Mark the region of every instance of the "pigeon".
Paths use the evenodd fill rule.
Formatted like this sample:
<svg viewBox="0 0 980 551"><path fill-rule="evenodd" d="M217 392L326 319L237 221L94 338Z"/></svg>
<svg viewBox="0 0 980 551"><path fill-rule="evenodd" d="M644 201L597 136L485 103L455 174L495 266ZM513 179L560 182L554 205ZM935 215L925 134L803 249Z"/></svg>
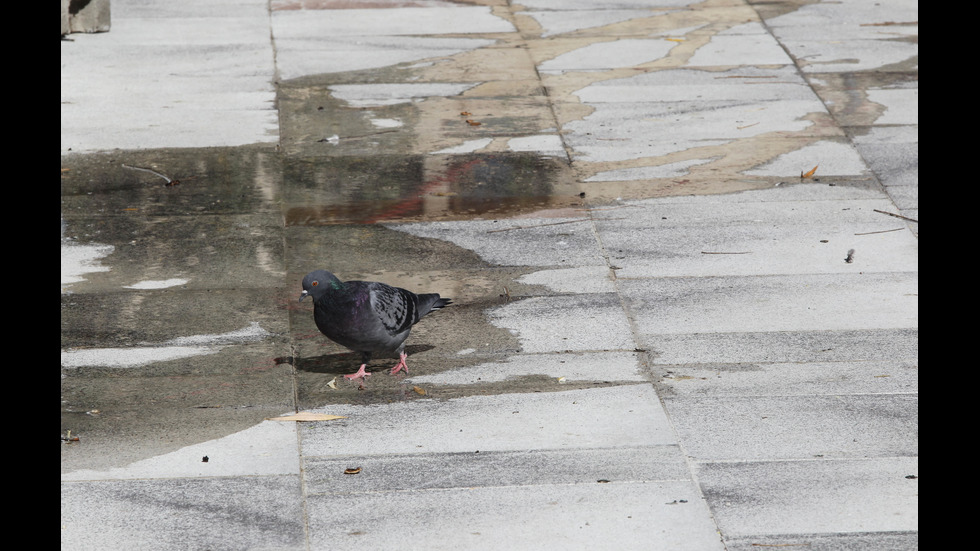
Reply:
<svg viewBox="0 0 980 551"><path fill-rule="evenodd" d="M319 330L329 339L362 355L362 363L357 373L344 376L349 380L363 379L371 374L364 370L374 353L385 354L397 353L400 359L390 373L394 375L400 371L408 372L404 347L413 325L427 314L451 304L451 299L441 297L437 293L418 294L379 282L365 281L342 281L326 270L316 270L306 275L302 282L303 290L298 301L302 301L308 296L312 297L314 306L314 320Z"/></svg>

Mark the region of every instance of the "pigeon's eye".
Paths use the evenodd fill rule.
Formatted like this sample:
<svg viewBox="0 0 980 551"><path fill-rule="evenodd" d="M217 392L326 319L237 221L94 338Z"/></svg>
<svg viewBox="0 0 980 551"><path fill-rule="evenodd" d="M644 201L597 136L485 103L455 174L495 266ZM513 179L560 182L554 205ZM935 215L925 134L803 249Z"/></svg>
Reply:
<svg viewBox="0 0 980 551"><path fill-rule="evenodd" d="M315 287L316 286L318 285L318 281L313 281L311 285Z"/></svg>

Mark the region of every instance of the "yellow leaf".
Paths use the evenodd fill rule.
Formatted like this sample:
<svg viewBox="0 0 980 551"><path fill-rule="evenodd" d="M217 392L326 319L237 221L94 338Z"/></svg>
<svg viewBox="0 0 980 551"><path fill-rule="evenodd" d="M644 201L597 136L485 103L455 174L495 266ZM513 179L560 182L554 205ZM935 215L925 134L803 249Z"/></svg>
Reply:
<svg viewBox="0 0 980 551"><path fill-rule="evenodd" d="M267 420L280 421L294 421L298 422L303 421L326 421L347 418L343 416L324 414L309 412L301 412L297 414L271 418Z"/></svg>
<svg viewBox="0 0 980 551"><path fill-rule="evenodd" d="M801 173L801 179L809 178L813 176L815 173L818 167L818 166L819 165L815 166L809 171L805 173Z"/></svg>
<svg viewBox="0 0 980 551"><path fill-rule="evenodd" d="M418 386L413 386L413 391L414 391L418 394L423 396L427 394L426 390Z"/></svg>

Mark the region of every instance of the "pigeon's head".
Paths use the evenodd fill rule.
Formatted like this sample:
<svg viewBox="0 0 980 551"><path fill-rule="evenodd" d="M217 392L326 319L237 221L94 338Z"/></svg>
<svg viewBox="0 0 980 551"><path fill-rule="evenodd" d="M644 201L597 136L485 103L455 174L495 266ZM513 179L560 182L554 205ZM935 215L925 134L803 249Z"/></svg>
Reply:
<svg viewBox="0 0 980 551"><path fill-rule="evenodd" d="M302 282L303 290L298 301L304 300L307 296L311 296L315 301L321 296L326 293L332 288L336 288L341 283L339 279L331 273L325 270L316 270L306 275Z"/></svg>

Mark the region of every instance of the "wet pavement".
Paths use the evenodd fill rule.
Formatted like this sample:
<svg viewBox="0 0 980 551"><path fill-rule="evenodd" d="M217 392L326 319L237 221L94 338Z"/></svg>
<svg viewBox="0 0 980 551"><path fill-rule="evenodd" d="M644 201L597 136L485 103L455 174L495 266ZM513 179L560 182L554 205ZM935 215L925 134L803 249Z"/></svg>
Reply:
<svg viewBox="0 0 980 551"><path fill-rule="evenodd" d="M787 1L447 2L250 1L229 3L113 1L110 33L69 35L62 40L62 549L756 549L760 546L805 546L811 549L917 549L917 2ZM318 334L309 303L298 302L302 276L316 268L452 297L454 304L421 320L408 342L409 375L389 376L392 359L376 358L363 390L342 377L356 370L359 358ZM341 416L330 420L281 420L297 412Z"/></svg>

